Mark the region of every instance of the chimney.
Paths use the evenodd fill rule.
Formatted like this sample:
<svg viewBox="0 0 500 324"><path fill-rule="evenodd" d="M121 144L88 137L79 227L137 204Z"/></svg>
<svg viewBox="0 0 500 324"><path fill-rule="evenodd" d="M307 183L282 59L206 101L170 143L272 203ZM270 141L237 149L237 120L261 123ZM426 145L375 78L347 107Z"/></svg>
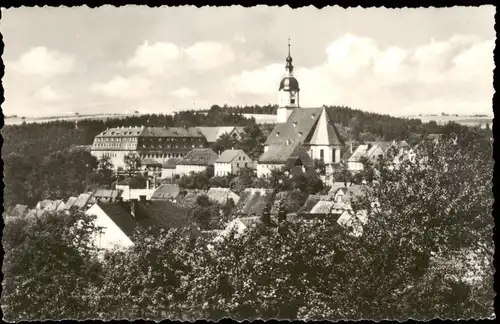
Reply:
<svg viewBox="0 0 500 324"><path fill-rule="evenodd" d="M135 200L130 200L130 212L131 214L135 219L136 215L135 210L136 204L136 200L134 199Z"/></svg>

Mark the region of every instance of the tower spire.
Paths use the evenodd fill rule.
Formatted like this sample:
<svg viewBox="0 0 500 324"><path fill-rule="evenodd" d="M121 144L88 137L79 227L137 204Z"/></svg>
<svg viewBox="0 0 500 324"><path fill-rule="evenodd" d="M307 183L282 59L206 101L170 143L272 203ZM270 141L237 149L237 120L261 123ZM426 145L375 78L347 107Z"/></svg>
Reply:
<svg viewBox="0 0 500 324"><path fill-rule="evenodd" d="M291 53L290 47L291 49L290 41L290 37L288 37L288 56L286 59L286 69L291 77L292 73L293 75L293 70L294 68L292 64L293 58L292 60Z"/></svg>

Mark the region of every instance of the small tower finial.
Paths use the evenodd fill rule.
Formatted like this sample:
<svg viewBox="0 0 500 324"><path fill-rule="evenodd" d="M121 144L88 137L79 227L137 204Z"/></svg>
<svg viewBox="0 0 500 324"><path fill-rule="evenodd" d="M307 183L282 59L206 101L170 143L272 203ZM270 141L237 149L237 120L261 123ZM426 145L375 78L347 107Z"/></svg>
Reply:
<svg viewBox="0 0 500 324"><path fill-rule="evenodd" d="M291 55L290 52L291 54L290 47L291 47L290 42L290 37L288 37L288 56L291 57Z"/></svg>

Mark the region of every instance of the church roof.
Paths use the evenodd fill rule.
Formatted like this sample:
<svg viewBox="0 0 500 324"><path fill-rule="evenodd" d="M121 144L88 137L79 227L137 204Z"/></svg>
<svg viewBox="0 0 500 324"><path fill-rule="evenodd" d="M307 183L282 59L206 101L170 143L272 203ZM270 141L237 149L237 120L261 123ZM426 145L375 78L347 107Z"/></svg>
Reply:
<svg viewBox="0 0 500 324"><path fill-rule="evenodd" d="M344 142L333 122L331 116L328 112L326 108L323 108L316 127L315 127L313 135L310 141L311 144L324 145L344 145Z"/></svg>
<svg viewBox="0 0 500 324"><path fill-rule="evenodd" d="M296 142L289 144L273 144L269 146L268 150L263 153L259 159L259 163L285 163L291 158L297 155L297 150L301 148L300 143Z"/></svg>
<svg viewBox="0 0 500 324"><path fill-rule="evenodd" d="M304 143L313 128L316 124L319 116L321 112L321 108L294 108L286 123L281 123L276 125L267 138L265 145L280 144L284 143L287 140L300 142Z"/></svg>
<svg viewBox="0 0 500 324"><path fill-rule="evenodd" d="M277 124L267 138L265 145L280 144L285 143L288 139L292 142L301 142L305 144L311 143L314 135L316 139L325 133L330 144L328 145L344 145L344 141L338 131L333 121L333 110L325 107L323 108L297 108L293 109L291 114L286 123ZM322 121L320 123L320 117L325 113L324 117L321 117ZM317 128L322 125L319 130Z"/></svg>

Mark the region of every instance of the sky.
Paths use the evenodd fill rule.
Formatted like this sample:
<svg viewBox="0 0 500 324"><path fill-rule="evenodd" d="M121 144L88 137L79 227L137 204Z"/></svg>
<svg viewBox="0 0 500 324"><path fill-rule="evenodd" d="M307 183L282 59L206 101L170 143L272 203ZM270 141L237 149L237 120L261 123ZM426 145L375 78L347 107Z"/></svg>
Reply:
<svg viewBox="0 0 500 324"><path fill-rule="evenodd" d="M494 6L410 9L360 8L345 9L338 7L292 9L288 7L168 7L154 8L134 6L118 7L104 6L94 9L83 7L4 8L0 28L5 45L3 58L6 70L3 80L5 99L2 109L5 115L32 116L51 116L77 113L130 113L136 110L142 113L168 113L189 109L206 109L215 104L242 105L277 104L279 82L284 75L288 40L290 36L295 78L300 82L300 106L340 105L372 112L396 115L455 113L460 114L492 114L494 54Z"/></svg>

